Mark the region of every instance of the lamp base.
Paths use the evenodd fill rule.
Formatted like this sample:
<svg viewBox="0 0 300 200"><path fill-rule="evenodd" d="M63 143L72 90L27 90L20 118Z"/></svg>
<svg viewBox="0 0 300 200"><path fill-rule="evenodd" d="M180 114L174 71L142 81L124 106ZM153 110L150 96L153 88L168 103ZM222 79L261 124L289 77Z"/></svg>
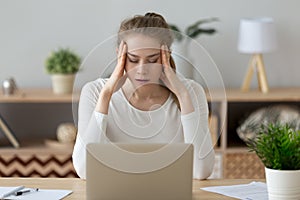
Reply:
<svg viewBox="0 0 300 200"><path fill-rule="evenodd" d="M268 86L266 74L262 56L262 54L254 54L250 60L248 70L242 86L241 89L243 92L247 92L249 90L250 86L251 79L253 75L254 71L255 67L257 72L257 77L258 81L259 89L261 92L266 93L269 91L269 86Z"/></svg>

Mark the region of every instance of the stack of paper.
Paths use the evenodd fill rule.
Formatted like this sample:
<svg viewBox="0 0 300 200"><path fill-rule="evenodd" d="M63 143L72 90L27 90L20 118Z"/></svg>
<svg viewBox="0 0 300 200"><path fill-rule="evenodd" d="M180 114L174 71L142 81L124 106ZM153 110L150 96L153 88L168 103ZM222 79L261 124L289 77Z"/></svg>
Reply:
<svg viewBox="0 0 300 200"><path fill-rule="evenodd" d="M15 190L18 187L0 187L0 199L4 196L5 196L4 200L5 199L10 199L19 200L17 199L24 200L58 200L62 199L68 195L72 193L72 191L70 190L56 190L44 189L40 189L37 191L25 193L19 196L17 196L13 194L9 196L6 197L5 195L6 194L10 193L10 192ZM21 190L32 190L32 188L25 188Z"/></svg>
<svg viewBox="0 0 300 200"><path fill-rule="evenodd" d="M248 184L235 185L227 186L217 186L201 188L203 190L220 194L240 199L249 200L267 200L268 198L267 187L265 183L259 182L252 182Z"/></svg>

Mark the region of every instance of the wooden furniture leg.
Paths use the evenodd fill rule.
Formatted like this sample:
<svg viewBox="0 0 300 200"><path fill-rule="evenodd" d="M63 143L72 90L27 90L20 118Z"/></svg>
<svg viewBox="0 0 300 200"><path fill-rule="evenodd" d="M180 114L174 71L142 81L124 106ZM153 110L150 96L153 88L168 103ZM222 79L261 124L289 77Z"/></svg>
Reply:
<svg viewBox="0 0 300 200"><path fill-rule="evenodd" d="M255 68L257 71L258 86L260 91L264 93L267 93L269 90L266 74L263 61L262 54L254 54L251 58L249 64L248 70L242 86L241 89L244 92L248 91L250 87L251 78L252 78L254 71Z"/></svg>

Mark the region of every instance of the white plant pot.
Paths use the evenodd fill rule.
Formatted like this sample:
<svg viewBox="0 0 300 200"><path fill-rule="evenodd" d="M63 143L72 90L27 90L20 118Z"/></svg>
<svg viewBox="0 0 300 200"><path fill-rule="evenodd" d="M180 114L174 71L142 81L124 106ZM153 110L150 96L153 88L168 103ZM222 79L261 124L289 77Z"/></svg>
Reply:
<svg viewBox="0 0 300 200"><path fill-rule="evenodd" d="M277 170L266 168L265 167L266 178L269 200L299 200L300 198L300 170Z"/></svg>
<svg viewBox="0 0 300 200"><path fill-rule="evenodd" d="M73 89L73 85L75 77L75 74L52 74L51 77L52 81L52 85L53 91L55 94L68 94L72 93Z"/></svg>

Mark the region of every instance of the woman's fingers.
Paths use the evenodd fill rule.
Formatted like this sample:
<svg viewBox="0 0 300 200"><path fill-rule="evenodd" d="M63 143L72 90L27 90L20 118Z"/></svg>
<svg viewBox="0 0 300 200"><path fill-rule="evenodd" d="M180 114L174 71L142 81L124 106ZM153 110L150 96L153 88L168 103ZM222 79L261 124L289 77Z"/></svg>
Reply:
<svg viewBox="0 0 300 200"><path fill-rule="evenodd" d="M121 60L121 64L124 68L126 62L127 48L127 44L126 43L122 41L123 42L122 51Z"/></svg>
<svg viewBox="0 0 300 200"><path fill-rule="evenodd" d="M122 40L119 45L117 59L118 57L118 60L121 58L123 50L124 42L123 40Z"/></svg>
<svg viewBox="0 0 300 200"><path fill-rule="evenodd" d="M122 40L119 46L117 62L117 66L116 66L115 70L120 78L121 75L122 76L124 71L126 62L127 48L127 44L123 41Z"/></svg>
<svg viewBox="0 0 300 200"><path fill-rule="evenodd" d="M166 67L170 67L170 56L169 51L167 45L162 45L161 49L162 59L162 64L164 68Z"/></svg>

